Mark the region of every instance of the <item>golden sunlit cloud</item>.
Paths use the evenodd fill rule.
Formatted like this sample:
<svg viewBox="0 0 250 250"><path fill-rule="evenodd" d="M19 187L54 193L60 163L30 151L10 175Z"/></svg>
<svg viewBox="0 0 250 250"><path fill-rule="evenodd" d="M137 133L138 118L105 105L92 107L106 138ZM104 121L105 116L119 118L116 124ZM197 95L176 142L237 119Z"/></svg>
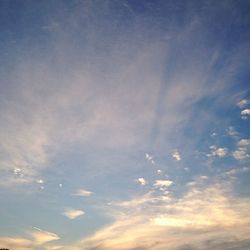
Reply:
<svg viewBox="0 0 250 250"><path fill-rule="evenodd" d="M205 249L216 249L222 244L227 244L232 240L232 245L241 243L246 241L250 241L250 215L248 211L250 204L250 199L246 198L236 198L231 195L229 189L222 185L217 184L204 188L191 188L181 199L167 200L162 199L162 195L158 195L151 193L145 195L141 197L137 197L129 201L121 202L113 212L115 219L114 223L100 230L94 235L81 241L77 245L80 250L83 245L88 249L123 250L132 249L143 249L166 250L179 249L186 244L192 249L205 247L206 241L211 241L211 247Z"/></svg>

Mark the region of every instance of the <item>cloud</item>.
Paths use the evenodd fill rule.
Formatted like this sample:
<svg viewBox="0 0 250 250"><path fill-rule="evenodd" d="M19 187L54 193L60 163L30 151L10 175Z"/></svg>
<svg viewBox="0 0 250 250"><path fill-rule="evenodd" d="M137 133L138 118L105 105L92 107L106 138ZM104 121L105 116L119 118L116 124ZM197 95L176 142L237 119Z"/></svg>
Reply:
<svg viewBox="0 0 250 250"><path fill-rule="evenodd" d="M250 168L248 167L243 167L241 168L235 168L230 170L225 173L228 175L235 175L241 173L249 172L250 170Z"/></svg>
<svg viewBox="0 0 250 250"><path fill-rule="evenodd" d="M151 156L147 153L145 155L145 158L150 161L154 158Z"/></svg>
<svg viewBox="0 0 250 250"><path fill-rule="evenodd" d="M244 108L248 103L249 105L249 100L245 99L240 100L237 104L237 106L240 108Z"/></svg>
<svg viewBox="0 0 250 250"><path fill-rule="evenodd" d="M180 161L181 159L180 153L177 151L175 151L172 155L172 156L176 161Z"/></svg>
<svg viewBox="0 0 250 250"><path fill-rule="evenodd" d="M213 145L209 147L211 148L209 149L213 150L211 152L213 156L216 156L222 158L226 156L228 151L227 148L218 148L214 145Z"/></svg>
<svg viewBox="0 0 250 250"><path fill-rule="evenodd" d="M138 183L143 186L147 184L147 181L143 178L141 177L137 179Z"/></svg>
<svg viewBox="0 0 250 250"><path fill-rule="evenodd" d="M231 126L229 128L228 126L227 133L229 135L235 137L236 137L240 134L235 130L235 128Z"/></svg>
<svg viewBox="0 0 250 250"><path fill-rule="evenodd" d="M250 109L245 109L241 111L241 115L247 116L245 115L250 115Z"/></svg>
<svg viewBox="0 0 250 250"><path fill-rule="evenodd" d="M172 185L173 183L173 181L169 180L156 180L154 184L155 187L161 187L159 188L164 187L168 187Z"/></svg>
<svg viewBox="0 0 250 250"><path fill-rule="evenodd" d="M11 249L24 250L31 250L33 245L32 241L28 239L22 238L4 237L0 237L0 246L3 247Z"/></svg>
<svg viewBox="0 0 250 250"><path fill-rule="evenodd" d="M69 218L70 219L74 219L85 214L86 213L82 210L68 209L66 210L62 213L62 214Z"/></svg>
<svg viewBox="0 0 250 250"><path fill-rule="evenodd" d="M43 230L36 227L32 227L36 230L34 230L30 232L29 233L33 239L33 241L36 245L40 245L51 241L57 240L61 239L60 238L57 234L46 231Z"/></svg>
<svg viewBox="0 0 250 250"><path fill-rule="evenodd" d="M238 143L239 146L249 146L250 144L250 139L241 139Z"/></svg>
<svg viewBox="0 0 250 250"><path fill-rule="evenodd" d="M239 148L233 152L233 156L236 160L240 160L241 161L246 159L249 158L250 155L247 153L247 149L242 147Z"/></svg>
<svg viewBox="0 0 250 250"><path fill-rule="evenodd" d="M41 179L40 179L36 181L38 184L43 184L45 182Z"/></svg>
<svg viewBox="0 0 250 250"><path fill-rule="evenodd" d="M46 231L36 227L33 227L34 230L30 231L26 231L30 239L18 237L0 237L0 245L1 247L5 247L10 249L23 250L27 250L40 249L42 245L44 248L46 244L46 243L60 239L60 237L56 234Z"/></svg>
<svg viewBox="0 0 250 250"><path fill-rule="evenodd" d="M153 156L152 156L147 153L146 152L145 157L146 159L153 164L155 164L155 162L153 158Z"/></svg>
<svg viewBox="0 0 250 250"><path fill-rule="evenodd" d="M88 197L92 195L93 193L93 192L86 190L82 189L80 189L76 191L73 195L77 196Z"/></svg>
<svg viewBox="0 0 250 250"><path fill-rule="evenodd" d="M250 200L246 198L235 197L231 195L230 189L226 188L221 184L215 184L202 188L191 188L184 196L170 200L164 200L152 193L142 197L136 197L130 201L124 202L113 211L108 211L114 215L115 222L98 231L92 236L86 238L78 242L76 245L79 249L84 246L87 250L92 249L112 250L119 249L123 250L128 249L146 249L163 250L182 249L186 243L192 249L217 249L223 245L229 245L231 244L240 246L250 243L250 229L249 225L250 217L248 211Z"/></svg>
<svg viewBox="0 0 250 250"><path fill-rule="evenodd" d="M203 176L198 177L203 180L207 180L208 178L208 176L207 176L201 175Z"/></svg>

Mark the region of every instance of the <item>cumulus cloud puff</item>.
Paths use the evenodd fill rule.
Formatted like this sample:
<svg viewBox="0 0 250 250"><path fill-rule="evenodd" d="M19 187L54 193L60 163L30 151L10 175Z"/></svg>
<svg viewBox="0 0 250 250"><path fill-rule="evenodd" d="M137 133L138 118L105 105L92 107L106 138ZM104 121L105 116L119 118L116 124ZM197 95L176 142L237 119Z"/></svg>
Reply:
<svg viewBox="0 0 250 250"><path fill-rule="evenodd" d="M147 181L142 177L141 177L137 179L138 183L143 186L147 184Z"/></svg>
<svg viewBox="0 0 250 250"><path fill-rule="evenodd" d="M250 109L245 109L241 111L241 115L250 115Z"/></svg>
<svg viewBox="0 0 250 250"><path fill-rule="evenodd" d="M239 161L244 160L248 158L249 158L250 155L248 154L246 148L241 147L239 148L233 152L233 157L237 160L241 160Z"/></svg>
<svg viewBox="0 0 250 250"><path fill-rule="evenodd" d="M63 212L63 216L64 215L70 219L75 219L80 216L84 215L86 213L82 210L72 209L67 209Z"/></svg>
<svg viewBox="0 0 250 250"><path fill-rule="evenodd" d="M217 148L217 146L213 145L211 147L210 145L211 152L213 156L216 156L222 158L226 156L228 151L228 149L226 148Z"/></svg>
<svg viewBox="0 0 250 250"><path fill-rule="evenodd" d="M172 185L173 183L173 181L169 180L156 180L154 184L155 187L168 187Z"/></svg>

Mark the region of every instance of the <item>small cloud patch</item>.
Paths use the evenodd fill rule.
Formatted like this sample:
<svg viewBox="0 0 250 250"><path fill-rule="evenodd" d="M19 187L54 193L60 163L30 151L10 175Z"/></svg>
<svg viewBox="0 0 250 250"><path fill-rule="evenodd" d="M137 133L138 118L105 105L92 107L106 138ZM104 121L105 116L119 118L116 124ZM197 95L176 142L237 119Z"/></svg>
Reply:
<svg viewBox="0 0 250 250"><path fill-rule="evenodd" d="M70 219L74 219L85 214L85 212L81 210L69 209L65 210L62 214L64 215Z"/></svg>
<svg viewBox="0 0 250 250"><path fill-rule="evenodd" d="M246 116L246 115L250 115L250 109L245 109L241 111L241 115Z"/></svg>
<svg viewBox="0 0 250 250"><path fill-rule="evenodd" d="M147 181L143 178L141 177L137 179L137 181L139 184L143 186L147 184Z"/></svg>
<svg viewBox="0 0 250 250"><path fill-rule="evenodd" d="M154 184L154 186L159 188L164 187L168 187L172 185L173 183L173 181L169 180L156 180Z"/></svg>
<svg viewBox="0 0 250 250"><path fill-rule="evenodd" d="M176 161L180 161L181 160L181 156L179 152L177 151L175 151L172 155L172 156Z"/></svg>
<svg viewBox="0 0 250 250"><path fill-rule="evenodd" d="M248 103L249 105L249 100L245 99L240 100L237 104L237 106L240 108L244 108Z"/></svg>
<svg viewBox="0 0 250 250"><path fill-rule="evenodd" d="M211 146L210 147L212 156L216 156L217 157L222 158L226 156L228 151L227 148L218 148L214 145L213 145Z"/></svg>
<svg viewBox="0 0 250 250"><path fill-rule="evenodd" d="M78 196L87 197L92 195L93 193L93 192L82 189L78 189L80 190L76 190L78 191L74 194L72 195Z"/></svg>

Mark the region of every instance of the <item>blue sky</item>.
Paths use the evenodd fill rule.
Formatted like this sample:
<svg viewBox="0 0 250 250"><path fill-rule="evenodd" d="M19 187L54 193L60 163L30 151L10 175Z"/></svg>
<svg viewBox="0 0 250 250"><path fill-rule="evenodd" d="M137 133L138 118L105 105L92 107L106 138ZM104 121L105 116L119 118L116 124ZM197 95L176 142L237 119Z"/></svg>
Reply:
<svg viewBox="0 0 250 250"><path fill-rule="evenodd" d="M7 1L0 1L1 54L0 61L0 168L1 175L0 190L0 246L16 250L108 250L229 249L250 249L250 187L250 90L249 86L250 18L248 1L149 1L145 0L95 1L84 0L62 1Z"/></svg>

